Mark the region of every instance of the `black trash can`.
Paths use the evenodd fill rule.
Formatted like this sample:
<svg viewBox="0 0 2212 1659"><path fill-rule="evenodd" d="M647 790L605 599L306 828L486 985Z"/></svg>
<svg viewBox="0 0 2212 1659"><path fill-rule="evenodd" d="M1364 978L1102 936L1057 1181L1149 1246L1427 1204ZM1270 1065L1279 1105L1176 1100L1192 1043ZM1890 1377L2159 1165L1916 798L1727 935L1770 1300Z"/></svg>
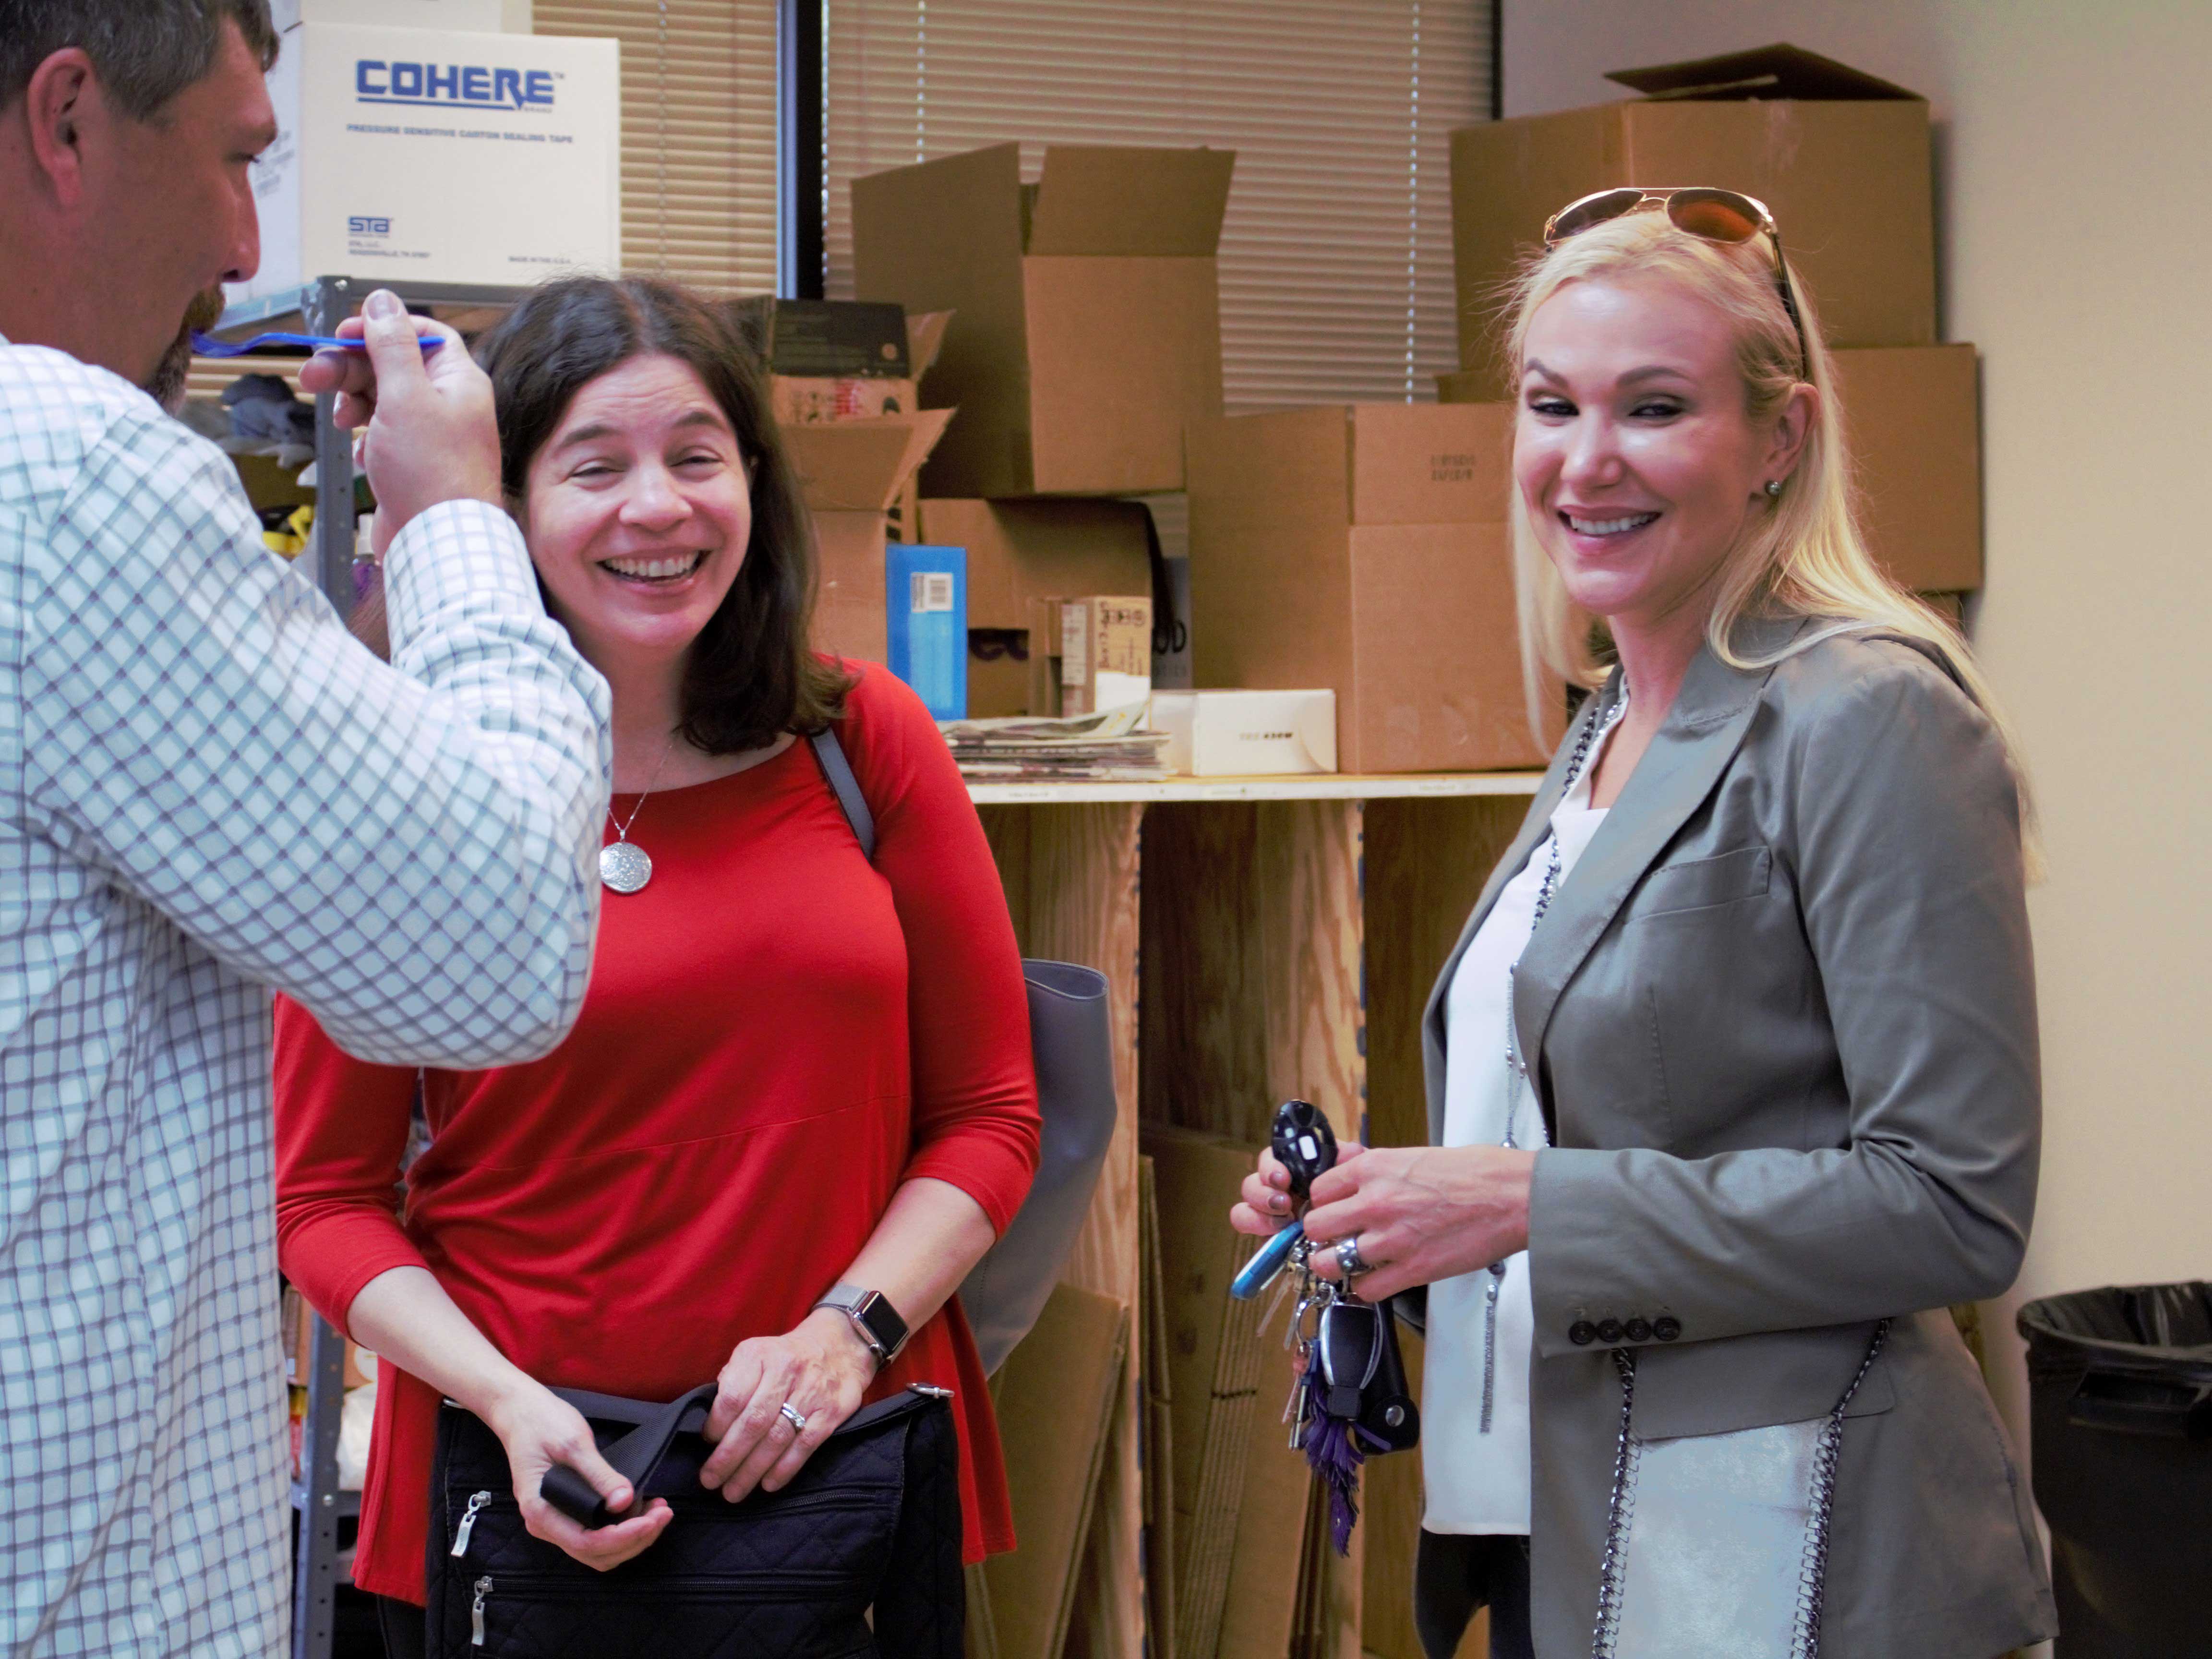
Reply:
<svg viewBox="0 0 2212 1659"><path fill-rule="evenodd" d="M2096 1290L2039 1299L2022 1307L2016 1323L2028 1344L2033 1492L2052 1534L2054 1583L2060 1626L2057 1659L2212 1659L2212 1285L2200 1283Z"/></svg>

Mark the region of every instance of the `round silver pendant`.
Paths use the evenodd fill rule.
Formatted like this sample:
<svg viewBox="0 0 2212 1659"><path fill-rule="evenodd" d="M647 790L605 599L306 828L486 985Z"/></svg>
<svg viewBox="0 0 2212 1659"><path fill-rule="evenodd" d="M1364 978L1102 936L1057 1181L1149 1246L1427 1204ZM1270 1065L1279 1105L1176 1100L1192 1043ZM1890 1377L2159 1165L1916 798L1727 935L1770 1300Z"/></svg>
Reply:
<svg viewBox="0 0 2212 1659"><path fill-rule="evenodd" d="M652 876L652 861L641 848L623 840L602 847L599 855L599 872L604 886L617 894L630 895L646 887Z"/></svg>

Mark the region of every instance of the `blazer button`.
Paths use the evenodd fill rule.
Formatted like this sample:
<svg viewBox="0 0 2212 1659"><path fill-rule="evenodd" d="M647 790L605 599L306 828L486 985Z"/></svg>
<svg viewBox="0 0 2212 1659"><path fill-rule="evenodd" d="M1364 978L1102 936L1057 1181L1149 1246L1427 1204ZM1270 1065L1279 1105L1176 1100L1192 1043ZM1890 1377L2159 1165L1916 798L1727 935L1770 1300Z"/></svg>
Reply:
<svg viewBox="0 0 2212 1659"><path fill-rule="evenodd" d="M1660 1342L1673 1342L1680 1336L1682 1328L1680 1322L1671 1316L1662 1316L1652 1322L1652 1335Z"/></svg>
<svg viewBox="0 0 2212 1659"><path fill-rule="evenodd" d="M1569 1340L1575 1346L1589 1346L1595 1339L1597 1334L1597 1328L1586 1320L1579 1320L1571 1325L1568 1333Z"/></svg>
<svg viewBox="0 0 2212 1659"><path fill-rule="evenodd" d="M1620 1342L1624 1334L1624 1327L1619 1320L1607 1319L1598 1324L1596 1334L1599 1340L1608 1346L1615 1345Z"/></svg>
<svg viewBox="0 0 2212 1659"><path fill-rule="evenodd" d="M1641 1344L1649 1341L1653 1334L1653 1328L1650 1322L1640 1317L1634 1317L1626 1322L1624 1328L1625 1333L1630 1341Z"/></svg>

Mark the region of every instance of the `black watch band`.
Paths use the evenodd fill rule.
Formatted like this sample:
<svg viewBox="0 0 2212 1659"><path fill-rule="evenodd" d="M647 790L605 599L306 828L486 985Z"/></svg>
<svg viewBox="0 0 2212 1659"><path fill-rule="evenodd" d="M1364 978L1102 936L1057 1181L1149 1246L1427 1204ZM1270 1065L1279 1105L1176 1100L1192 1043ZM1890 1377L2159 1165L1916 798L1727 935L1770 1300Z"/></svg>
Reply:
<svg viewBox="0 0 2212 1659"><path fill-rule="evenodd" d="M813 1305L817 1308L830 1308L845 1314L882 1364L887 1364L896 1358L909 1337L908 1328L896 1309L878 1292L842 1283L835 1285Z"/></svg>

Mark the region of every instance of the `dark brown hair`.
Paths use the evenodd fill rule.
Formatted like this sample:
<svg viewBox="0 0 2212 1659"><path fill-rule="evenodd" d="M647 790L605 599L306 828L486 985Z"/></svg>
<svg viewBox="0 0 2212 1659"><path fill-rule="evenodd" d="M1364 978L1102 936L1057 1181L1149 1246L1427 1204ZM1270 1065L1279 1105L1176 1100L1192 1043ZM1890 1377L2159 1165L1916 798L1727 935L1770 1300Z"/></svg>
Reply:
<svg viewBox="0 0 2212 1659"><path fill-rule="evenodd" d="M682 694L682 732L689 743L711 755L761 748L787 731L811 735L841 715L853 678L809 646L817 573L811 525L773 417L758 362L724 311L676 284L649 279L576 276L551 281L529 292L479 343L476 353L493 383L501 440L503 487L512 502L521 503L529 466L584 386L641 355L666 355L694 371L727 419L750 471L751 529L744 556L732 586L692 646Z"/></svg>
<svg viewBox="0 0 2212 1659"><path fill-rule="evenodd" d="M86 52L103 88L126 114L141 122L153 121L177 94L207 74L216 61L225 21L234 23L265 70L274 65L279 46L267 0L0 0L0 110L22 95L38 66L55 52L75 47Z"/></svg>

